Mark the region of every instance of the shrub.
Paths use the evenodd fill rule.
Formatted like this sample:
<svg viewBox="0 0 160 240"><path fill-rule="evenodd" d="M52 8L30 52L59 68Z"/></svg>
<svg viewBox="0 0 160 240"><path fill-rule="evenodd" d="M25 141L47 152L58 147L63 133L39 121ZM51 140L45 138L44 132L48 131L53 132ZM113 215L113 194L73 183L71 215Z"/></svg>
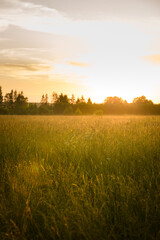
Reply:
<svg viewBox="0 0 160 240"><path fill-rule="evenodd" d="M72 115L73 114L73 110L71 106L67 106L69 107L66 107L63 113L66 115Z"/></svg>
<svg viewBox="0 0 160 240"><path fill-rule="evenodd" d="M103 110L99 109L101 110L97 110L93 113L96 115L103 115Z"/></svg>
<svg viewBox="0 0 160 240"><path fill-rule="evenodd" d="M80 109L78 107L75 112L76 115L82 115L82 113Z"/></svg>

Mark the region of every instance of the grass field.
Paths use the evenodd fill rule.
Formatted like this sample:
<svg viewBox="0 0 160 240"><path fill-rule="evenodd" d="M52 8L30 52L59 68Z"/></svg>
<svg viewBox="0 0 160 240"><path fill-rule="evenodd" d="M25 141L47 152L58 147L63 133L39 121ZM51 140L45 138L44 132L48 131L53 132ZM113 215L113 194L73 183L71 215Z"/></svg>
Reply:
<svg viewBox="0 0 160 240"><path fill-rule="evenodd" d="M13 240L52 239L86 239L90 240L113 239L133 239L137 240L160 239L160 117L156 116L81 116L77 117L51 116L0 116L0 236L0 240Z"/></svg>

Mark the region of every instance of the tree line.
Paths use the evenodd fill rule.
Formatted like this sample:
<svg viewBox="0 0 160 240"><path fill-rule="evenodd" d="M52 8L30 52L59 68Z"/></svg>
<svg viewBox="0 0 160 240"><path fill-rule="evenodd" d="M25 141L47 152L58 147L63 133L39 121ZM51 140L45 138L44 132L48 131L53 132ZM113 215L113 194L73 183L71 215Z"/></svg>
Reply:
<svg viewBox="0 0 160 240"><path fill-rule="evenodd" d="M73 93L70 99L66 94L62 93L58 95L55 91L52 95L51 103L49 103L48 98L48 94L43 94L39 103L32 103L28 102L28 98L24 96L23 90L19 92L12 90L8 93L6 93L3 97L2 88L0 85L0 114L7 114L40 115L89 115L96 114L94 115L113 114L141 114L150 115L148 114L159 115L160 113L160 104L155 104L150 100L149 100L144 96L134 98L132 103L129 103L121 98L116 96L112 97L107 97L102 104L92 103L91 98L85 99L83 95L79 98L76 99Z"/></svg>

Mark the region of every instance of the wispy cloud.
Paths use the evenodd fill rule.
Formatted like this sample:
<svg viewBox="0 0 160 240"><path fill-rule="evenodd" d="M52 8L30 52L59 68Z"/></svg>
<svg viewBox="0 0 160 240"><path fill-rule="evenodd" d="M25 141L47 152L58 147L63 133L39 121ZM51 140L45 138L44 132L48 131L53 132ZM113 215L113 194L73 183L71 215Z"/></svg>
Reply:
<svg viewBox="0 0 160 240"><path fill-rule="evenodd" d="M34 72L37 71L35 72L40 71L47 71L51 70L52 67L50 66L39 64L0 64L0 69L14 71L21 71L19 70L28 71Z"/></svg>
<svg viewBox="0 0 160 240"><path fill-rule="evenodd" d="M90 65L90 64L82 62L76 62L70 61L72 62L68 62L68 64L76 67L89 67Z"/></svg>
<svg viewBox="0 0 160 240"><path fill-rule="evenodd" d="M53 0L55 1L47 0L43 1L37 0L28 0L27 2L30 2L33 6L33 4L38 5L40 4L47 8L54 9L66 16L71 18L72 19L89 19L93 20L98 19L111 19L115 18L124 19L130 20L128 19L138 18L142 19L155 16L160 16L159 12L160 2L157 0L148 1L144 0L139 1L139 0L130 1L126 0L111 0L113 1L107 0L83 0L79 1L71 0ZM24 5L26 1L27 0L21 0L21 5L23 1ZM14 0L9 0L12 1Z"/></svg>

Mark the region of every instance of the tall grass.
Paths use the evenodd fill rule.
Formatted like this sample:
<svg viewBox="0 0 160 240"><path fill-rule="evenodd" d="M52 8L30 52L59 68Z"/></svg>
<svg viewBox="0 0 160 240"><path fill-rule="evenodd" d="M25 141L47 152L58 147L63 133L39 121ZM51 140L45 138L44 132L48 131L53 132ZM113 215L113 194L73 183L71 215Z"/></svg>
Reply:
<svg viewBox="0 0 160 240"><path fill-rule="evenodd" d="M145 117L125 116L91 117L81 116L77 117L41 116L0 116L0 219L0 235L2 240L13 239L27 240L36 239L86 239L90 240L99 239L140 239L160 239L160 117L156 116Z"/></svg>

